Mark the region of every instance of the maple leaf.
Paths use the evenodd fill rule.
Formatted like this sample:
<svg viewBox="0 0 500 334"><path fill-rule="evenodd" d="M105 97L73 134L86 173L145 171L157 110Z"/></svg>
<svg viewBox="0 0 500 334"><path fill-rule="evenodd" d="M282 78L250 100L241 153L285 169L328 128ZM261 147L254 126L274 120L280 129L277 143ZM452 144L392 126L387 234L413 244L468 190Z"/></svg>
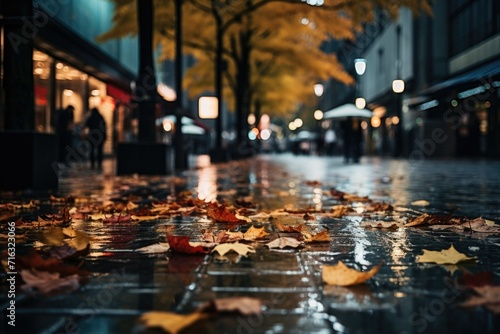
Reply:
<svg viewBox="0 0 500 334"><path fill-rule="evenodd" d="M244 239L247 240L251 241L262 238L270 234L265 231L265 227L264 226L260 228L256 228L252 225L244 234Z"/></svg>
<svg viewBox="0 0 500 334"><path fill-rule="evenodd" d="M214 252L218 252L220 256L224 256L227 252L233 251L241 255L246 257L248 253L255 253L255 250L251 246L239 243L225 243L217 246L211 251Z"/></svg>
<svg viewBox="0 0 500 334"><path fill-rule="evenodd" d="M325 216L331 218L340 218L344 216L349 213L353 209L349 206L345 205L337 205L333 207L332 208L332 212L326 213Z"/></svg>
<svg viewBox="0 0 500 334"><path fill-rule="evenodd" d="M301 242L294 238L286 237L280 237L266 244L270 249L277 248L278 248L282 249L286 247L290 247L295 248L301 245Z"/></svg>
<svg viewBox="0 0 500 334"><path fill-rule="evenodd" d="M237 312L244 315L258 314L262 312L262 304L261 300L255 298L247 297L230 297L226 298L218 298L210 301L201 305L197 310L205 312L209 311L224 312Z"/></svg>
<svg viewBox="0 0 500 334"><path fill-rule="evenodd" d="M376 266L372 267L369 271L363 272L347 267L341 260L335 265L324 265L322 271L322 277L323 281L329 285L348 286L359 284L363 283L375 275L379 270L382 265L382 263Z"/></svg>
<svg viewBox="0 0 500 334"><path fill-rule="evenodd" d="M103 223L109 223L113 224L117 223L130 222L131 218L131 214L127 214L123 215L119 214L117 215L113 215L104 219L103 218Z"/></svg>
<svg viewBox="0 0 500 334"><path fill-rule="evenodd" d="M328 231L326 230L325 230L313 235L308 234L310 233L306 233L302 232L305 237L304 241L307 242L330 242L331 240L331 238Z"/></svg>
<svg viewBox="0 0 500 334"><path fill-rule="evenodd" d="M479 295L470 297L471 298L460 305L466 307L484 306L494 313L500 313L500 286L483 286L481 287L475 287L473 290Z"/></svg>
<svg viewBox="0 0 500 334"><path fill-rule="evenodd" d="M169 312L151 311L153 312L146 312L140 317L140 321L144 323L148 327L158 327L171 334L177 334L183 329L188 327L194 323L199 320L207 317L207 315L200 312L196 312L188 314L180 314Z"/></svg>
<svg viewBox="0 0 500 334"><path fill-rule="evenodd" d="M77 290L79 287L79 278L78 274L75 274L64 277L60 277L60 273L51 273L34 269L29 270L23 269L20 274L25 284L21 286L21 290L27 291L34 289L41 294L50 295L64 293L68 293Z"/></svg>
<svg viewBox="0 0 500 334"><path fill-rule="evenodd" d="M191 246L189 241L191 237L187 236L177 236L167 235L167 240L169 244L172 249L173 250L177 252L189 254L205 254L209 252L204 248L200 246L196 246L196 247Z"/></svg>
<svg viewBox="0 0 500 334"><path fill-rule="evenodd" d="M295 226L286 226L278 222L276 222L275 225L281 232L294 233L292 232L301 233L302 230L304 226L304 224L302 224Z"/></svg>
<svg viewBox="0 0 500 334"><path fill-rule="evenodd" d="M455 264L461 262L475 259L475 257L467 257L465 254L459 253L452 244L449 249L438 251L423 250L423 254L418 256L417 257L417 263L426 263L447 264Z"/></svg>
<svg viewBox="0 0 500 334"><path fill-rule="evenodd" d="M139 248L134 251L139 252L150 254L153 253L160 253L167 252L170 248L170 244L168 243L157 243L155 244L154 244Z"/></svg>
<svg viewBox="0 0 500 334"><path fill-rule="evenodd" d="M237 218L234 213L229 210L225 205L219 205L215 203L212 204L207 210L207 215L216 222L229 223L239 223L240 219Z"/></svg>

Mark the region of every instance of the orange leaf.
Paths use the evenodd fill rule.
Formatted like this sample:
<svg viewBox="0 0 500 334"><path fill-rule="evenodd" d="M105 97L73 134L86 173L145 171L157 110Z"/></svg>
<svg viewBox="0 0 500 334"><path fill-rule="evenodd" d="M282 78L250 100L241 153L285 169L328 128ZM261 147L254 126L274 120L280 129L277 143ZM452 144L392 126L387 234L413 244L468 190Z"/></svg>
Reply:
<svg viewBox="0 0 500 334"><path fill-rule="evenodd" d="M225 205L219 205L215 204L213 205L207 209L207 215L216 222L231 223L236 223L240 222L240 218L239 220L235 215L235 214L225 207Z"/></svg>
<svg viewBox="0 0 500 334"><path fill-rule="evenodd" d="M340 260L337 265L323 265L322 275L323 281L330 285L348 286L362 283L366 281L375 275L379 270L382 264L376 266L366 272L362 272L348 267Z"/></svg>

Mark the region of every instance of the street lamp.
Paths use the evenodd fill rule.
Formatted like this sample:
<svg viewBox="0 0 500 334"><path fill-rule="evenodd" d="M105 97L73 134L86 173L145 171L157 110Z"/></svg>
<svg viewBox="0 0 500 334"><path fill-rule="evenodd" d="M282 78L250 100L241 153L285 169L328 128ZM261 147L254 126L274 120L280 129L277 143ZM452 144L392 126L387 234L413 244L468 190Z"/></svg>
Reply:
<svg viewBox="0 0 500 334"><path fill-rule="evenodd" d="M319 109L317 109L314 113L314 119L318 121L322 120L324 115L322 111Z"/></svg>
<svg viewBox="0 0 500 334"><path fill-rule="evenodd" d="M402 112L401 114L402 104L402 100L401 93L403 93L405 89L405 82L401 78L401 65L400 48L401 30L401 26L397 24L396 29L396 79L392 83L392 90L396 95L394 100L395 106L395 116L398 121L396 124L401 120ZM395 142L393 156L398 157L402 154L403 146L403 136L401 123L395 127Z"/></svg>
<svg viewBox="0 0 500 334"><path fill-rule="evenodd" d="M366 104L366 100L364 98L360 97L360 85L361 87L360 77L365 73L366 69L366 59L362 58L358 58L354 60L354 62L355 70L359 78L358 79L356 85L356 94L357 98L355 100L355 104L358 109L362 109L365 108Z"/></svg>
<svg viewBox="0 0 500 334"><path fill-rule="evenodd" d="M362 58L358 58L354 60L354 61L356 73L361 76L362 75L365 73L366 69L366 59Z"/></svg>
<svg viewBox="0 0 500 334"><path fill-rule="evenodd" d="M317 97L321 97L323 95L324 91L324 86L321 84L315 84L314 87L314 92Z"/></svg>

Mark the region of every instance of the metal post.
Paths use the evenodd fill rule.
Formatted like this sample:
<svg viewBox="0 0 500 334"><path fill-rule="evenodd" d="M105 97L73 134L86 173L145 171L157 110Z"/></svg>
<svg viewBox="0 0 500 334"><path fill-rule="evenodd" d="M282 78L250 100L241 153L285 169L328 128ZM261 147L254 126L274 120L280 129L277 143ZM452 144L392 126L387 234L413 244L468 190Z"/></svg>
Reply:
<svg viewBox="0 0 500 334"><path fill-rule="evenodd" d="M175 75L176 97L175 110L176 116L176 120L174 136L175 156L175 170L182 170L187 168L187 156L184 151L183 146L182 121L183 107L183 98L182 79L183 75L182 70L183 66L182 61L182 0L176 0L175 3L176 23L175 38Z"/></svg>

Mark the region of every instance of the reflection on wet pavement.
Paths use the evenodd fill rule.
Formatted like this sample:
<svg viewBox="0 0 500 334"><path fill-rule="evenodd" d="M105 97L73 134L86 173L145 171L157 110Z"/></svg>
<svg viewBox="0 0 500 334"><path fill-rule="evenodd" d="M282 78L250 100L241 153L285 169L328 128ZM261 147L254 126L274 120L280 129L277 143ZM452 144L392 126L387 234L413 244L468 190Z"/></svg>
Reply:
<svg viewBox="0 0 500 334"><path fill-rule="evenodd" d="M377 229L361 227L359 223L367 217L364 206L353 203L356 214L336 218L316 216L314 220L303 220L299 214L291 219L313 231L327 230L332 240L328 243L308 243L299 248L270 249L261 242L251 242L257 251L244 256L230 253L222 257L215 254L187 255L173 252L150 254L137 252L137 248L166 241L166 234L186 235L197 241L204 232L228 229L245 232L250 225L230 226L201 217L185 215L111 224L102 221L74 220L73 229L86 232L91 238L89 253L70 261L92 273L89 282L71 294L48 297L19 294L16 300L17 330L27 333L155 333L154 329L145 329L137 320L141 313L152 310L190 312L214 297L249 296L262 299L264 306L262 315L226 315L200 321L186 329L182 333L458 333L494 333L500 330L500 317L483 308L463 308L458 305L471 293L453 283L465 272L493 272L493 284L498 284L500 273L500 236L414 228ZM93 202L134 202L145 206L189 190L191 197L207 201L254 204L255 212L269 211L286 207L308 210L314 214L329 210L338 203L329 195L332 188L409 209L403 215L417 215L421 212L454 214L473 218L481 216L500 223L500 161L426 161L416 164L402 160L364 159L361 164L345 165L340 158L302 157L287 155L269 156L205 167L186 171L181 175L160 177L114 176L110 161L102 174L76 167L65 175L56 196L73 196L81 200L77 207ZM379 263L384 263L378 274L365 284L351 287L325 286L321 279L321 269L324 264L334 264L340 260L352 268L364 271ZM451 245L461 252L477 257L477 261L454 265L417 264L414 259L425 249L440 250ZM49 194L36 194L40 201L40 211L19 211L19 216L36 218L39 212L57 212L63 205L49 202ZM16 251L20 256L29 250L42 231L33 229L19 232L27 234L27 242L18 244ZM3 193L1 203L25 200L33 194ZM255 226L264 226L268 233L277 233L276 220L266 219L254 222ZM2 286L1 306L6 309L7 286ZM411 206L412 201L425 200L431 204L426 207ZM5 323L0 328L11 330ZM392 218L381 215L380 220Z"/></svg>

